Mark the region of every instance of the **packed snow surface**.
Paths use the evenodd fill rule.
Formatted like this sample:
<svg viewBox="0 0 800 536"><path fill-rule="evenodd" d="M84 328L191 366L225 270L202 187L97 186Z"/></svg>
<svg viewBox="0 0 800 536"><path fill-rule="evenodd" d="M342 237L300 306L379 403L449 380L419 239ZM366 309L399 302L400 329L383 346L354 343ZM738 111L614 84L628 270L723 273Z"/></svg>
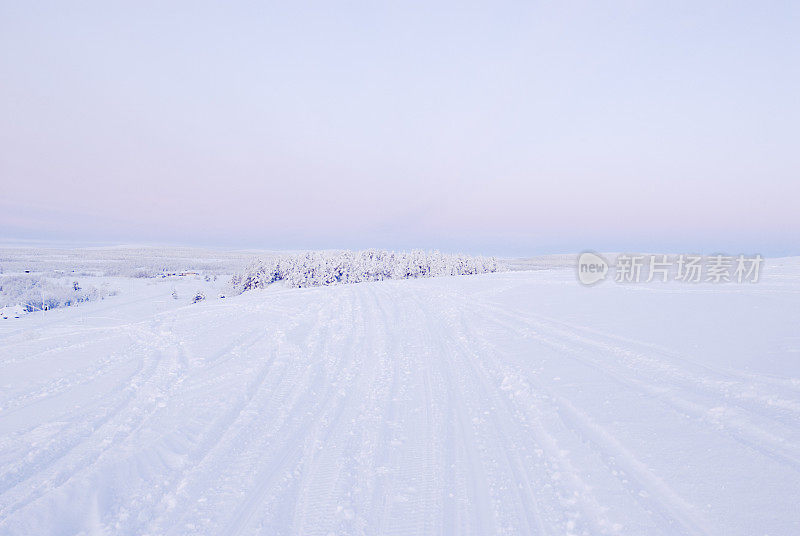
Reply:
<svg viewBox="0 0 800 536"><path fill-rule="evenodd" d="M274 286L236 296L191 303L194 282L129 278L116 296L71 307L0 320L0 534L193 534L414 535L437 534L660 534L800 535L800 263L796 258L768 262L759 284L668 284L579 286L571 269L556 269L291 289Z"/></svg>

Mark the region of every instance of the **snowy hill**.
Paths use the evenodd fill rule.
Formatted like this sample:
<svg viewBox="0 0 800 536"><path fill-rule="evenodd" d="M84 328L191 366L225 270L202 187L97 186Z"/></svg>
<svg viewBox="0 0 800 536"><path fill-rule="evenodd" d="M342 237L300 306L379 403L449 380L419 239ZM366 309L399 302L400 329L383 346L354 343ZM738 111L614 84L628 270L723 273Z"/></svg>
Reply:
<svg viewBox="0 0 800 536"><path fill-rule="evenodd" d="M0 321L0 534L742 534L800 534L800 319L800 261L771 261L761 283L748 285L578 285L572 270L556 269L290 289L272 287L190 305L188 295L200 281L130 279L121 293L101 301ZM175 285L186 299L170 297Z"/></svg>

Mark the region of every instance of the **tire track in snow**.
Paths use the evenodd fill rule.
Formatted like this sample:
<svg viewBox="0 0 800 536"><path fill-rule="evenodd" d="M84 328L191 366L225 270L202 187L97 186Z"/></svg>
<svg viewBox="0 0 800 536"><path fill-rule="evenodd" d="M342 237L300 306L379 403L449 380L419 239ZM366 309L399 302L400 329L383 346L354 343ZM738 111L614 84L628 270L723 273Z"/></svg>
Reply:
<svg viewBox="0 0 800 536"><path fill-rule="evenodd" d="M638 489L647 490L647 501L669 524L670 520L678 523L684 534L710 534L707 521L700 516L694 508L659 478L629 450L610 434L592 422L585 413L579 411L565 398L559 395L528 372L519 371L507 364L502 353L484 338L473 332L470 338L481 348L480 354L474 353L476 361L489 362L498 364L497 380L508 384L507 390L522 412L529 415L529 422L543 422L542 409L547 406L549 413L556 415L566 429L571 429L583 439L589 438L593 443L597 452L606 460L612 460L625 468L627 475L635 480ZM576 491L578 499L584 501L585 515L594 525L590 532L607 533L617 533L622 530L622 523L608 519L603 507L591 495L593 490L580 476L578 467L569 461L568 452L559 446L558 434L541 427L535 435L541 438L539 444L544 446L548 459L560 466L570 481L570 487ZM578 528L573 524L568 524L563 528L570 532ZM642 502L641 494L633 494L638 502ZM519 336L512 327L511 336ZM545 396L533 396L534 392L540 392ZM488 320L486 316L481 316L482 321ZM527 379L520 383L521 376Z"/></svg>
<svg viewBox="0 0 800 536"><path fill-rule="evenodd" d="M517 489L517 514L528 526L514 533L533 533L533 526L541 534L572 534L581 530L589 530L593 533L605 533L609 523L603 519L603 509L588 492L590 488L582 479L576 467L572 465L554 435L544 425L535 403L525 408L535 412L527 418L513 409L502 392L505 386L489 379L496 374L486 370L489 364L496 368L502 359L487 359L486 355L476 353L467 341L475 342L482 340L465 320L462 313L457 313L442 333L450 348L462 357L459 367L471 371L479 386L477 399L490 408L495 434L482 434L483 437L496 437L500 439L491 451L504 453L506 460L506 481L512 482L521 480L524 484ZM447 297L454 306L449 310L458 311L462 308ZM523 430L531 436L524 437L520 434ZM583 529L579 526L589 524ZM539 454L538 458L531 454Z"/></svg>
<svg viewBox="0 0 800 536"><path fill-rule="evenodd" d="M701 364L660 346L551 319L541 315L510 310L502 310L494 306L482 304L499 315L517 319L535 329L573 344L601 351L633 370L648 370L662 381L665 375L684 388L691 388L693 392L701 390L713 397L735 401L750 411L760 411L759 416L771 416L775 419L790 420L793 424L800 415L800 401L777 398L774 394L775 387L793 390L800 388L800 380L793 379L778 381L756 375L749 375L739 372ZM766 395L754 391L756 383L740 383L742 379L755 378L770 395ZM693 368L706 374L691 373ZM645 351L634 351L637 346Z"/></svg>
<svg viewBox="0 0 800 536"><path fill-rule="evenodd" d="M752 422L753 418L744 413L751 412L760 419L772 416L742 404L737 397L733 408L730 404L730 398L714 392L704 394L688 388L682 383L677 385L653 380L644 380L636 376L635 363L625 363L623 371L614 366L616 356L626 349L616 348L610 356L611 360L602 361L589 357L594 354L581 344L576 344L573 338L559 330L552 331L544 324L518 317L516 319L533 328L525 331L525 335L540 342L569 357L604 374L622 386L637 390L665 404L680 415L688 415L710 427L722 429L727 435L742 444L795 470L800 472L800 453L795 442L787 440L785 435L777 435ZM695 378L692 384L708 385L708 380ZM503 312L500 314L513 318L513 313ZM604 344L595 344L592 348L605 348ZM707 402L701 403L697 397L707 398ZM782 419L778 424L783 425Z"/></svg>
<svg viewBox="0 0 800 536"><path fill-rule="evenodd" d="M66 438L59 436L37 451L28 454L29 463L24 466L18 466L9 476L13 485L3 490L0 496L0 528L9 516L64 485L77 475L89 469L106 452L119 445L128 437L150 416L155 413L164 401L160 399L173 388L186 364L186 360L179 347L174 347L170 357L165 360L162 346L149 352L153 340L164 341L163 337L154 332L146 332L149 336L147 342L141 334L140 346L151 358L148 363L142 358L136 372L125 382L126 386L117 393L112 391L110 401L102 395L79 414L68 417L68 422L75 422L70 428L72 435ZM94 440L100 436L106 436L101 442ZM60 448L52 448L55 441ZM119 421L124 414L125 422ZM90 414L98 415L91 419ZM37 482L29 483L34 478Z"/></svg>
<svg viewBox="0 0 800 536"><path fill-rule="evenodd" d="M242 347L232 355L221 358L241 368L230 368L229 375L234 377L252 374L254 365L262 370L248 389L246 398L235 403L232 408L225 408L212 429L203 431L205 439L200 449L194 452L190 468L181 474L159 500L163 505L148 531L154 533L181 532L176 528L194 524L192 531L207 533L216 529L186 521L192 518L204 518L203 510L194 511L197 494L203 499L202 507L214 509L217 515L224 515L228 509L210 504L205 500L207 490L205 484L211 474L218 473L226 477L216 478L221 497L231 495L231 485L240 486L239 480L249 478L254 471L236 467L245 464L254 464L257 454L271 448L269 442L281 427L289 427L291 412L280 409L285 406L290 409L296 406L304 384L304 377L312 372L309 364L302 361L303 355L297 347L286 340L286 331L299 323L299 319L308 316L309 310L284 320L272 335L272 339L265 350L273 355L268 363L259 365L259 354L251 355L256 343L265 339L260 337L253 343ZM207 367L195 374L212 373L218 368L219 360L211 360ZM275 421L259 421L259 415L276 415ZM207 389L205 382L195 384L194 390ZM318 323L314 329L321 329L322 325Z"/></svg>
<svg viewBox="0 0 800 536"><path fill-rule="evenodd" d="M347 396L341 394L342 386L351 383L361 371L362 363L353 359L343 362L344 355L327 347L334 341L347 340L339 334L330 329L329 320L325 320L327 331L320 341L323 356L329 358L317 363L317 379L311 378L299 384L304 387L297 403L291 406L298 409L287 412L289 416L300 413L288 432L279 435L286 438L271 457L275 462L265 466L255 475L255 486L248 494L245 501L241 502L220 534L235 535L244 532L254 520L255 514L264 503L264 497L274 484L279 472L287 467L293 467L300 463L304 451L297 446L307 441L314 445L326 434L334 433L347 407ZM347 307L352 316L350 328L354 331L358 315L350 289L337 289L348 298ZM333 310L321 310L332 318L342 308L334 306ZM315 392L314 386L323 385L322 393ZM363 337L363 325L360 333L354 333L354 338ZM309 351L307 355L318 355L319 352ZM324 381L329 376L336 379L328 382ZM317 324L324 323L321 315Z"/></svg>
<svg viewBox="0 0 800 536"><path fill-rule="evenodd" d="M535 499L531 496L531 508L535 513L531 517L525 506L525 498L517 494L514 501L503 501L497 494L506 482L510 482L516 474L508 456L515 455L520 450L509 441L495 418L491 421L493 429L484 427L485 413L476 402L486 407L492 399L483 380L468 359L464 359L463 350L447 330L454 327L429 301L414 297L414 301L425 318L425 324L431 349L437 349L430 357L439 362L446 380L450 418L456 423L455 432L452 436L455 448L459 443L465 457L463 465L468 468L469 507L474 515L472 527L460 527L453 532L465 531L480 534L494 534L507 533L511 528L507 526L498 526L498 520L503 519L506 524L511 522L498 512L498 507L512 507L516 512L513 521L522 525L523 533L532 534L531 525L542 525ZM503 453L505 460L502 468L490 469L498 462L487 456L493 453ZM498 439L505 445L498 449L497 442L492 450L486 444ZM504 478L498 477L497 472L504 472ZM491 406L493 412L497 407ZM461 519L469 519L462 515Z"/></svg>

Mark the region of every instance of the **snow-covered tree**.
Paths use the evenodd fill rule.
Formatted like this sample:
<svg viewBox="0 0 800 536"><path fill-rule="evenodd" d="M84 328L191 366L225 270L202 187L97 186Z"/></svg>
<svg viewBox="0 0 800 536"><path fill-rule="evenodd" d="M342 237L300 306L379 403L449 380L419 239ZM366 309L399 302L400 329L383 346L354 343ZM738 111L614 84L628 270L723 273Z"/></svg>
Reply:
<svg viewBox="0 0 800 536"><path fill-rule="evenodd" d="M256 261L242 274L235 275L231 281L232 286L240 292L265 287L281 280L289 286L297 288L381 280L431 277L451 275L467 275L494 272L499 270L497 259L445 254L435 251L414 250L409 253L397 253L371 249L356 252L348 251L321 252L314 251L291 255L282 255Z"/></svg>

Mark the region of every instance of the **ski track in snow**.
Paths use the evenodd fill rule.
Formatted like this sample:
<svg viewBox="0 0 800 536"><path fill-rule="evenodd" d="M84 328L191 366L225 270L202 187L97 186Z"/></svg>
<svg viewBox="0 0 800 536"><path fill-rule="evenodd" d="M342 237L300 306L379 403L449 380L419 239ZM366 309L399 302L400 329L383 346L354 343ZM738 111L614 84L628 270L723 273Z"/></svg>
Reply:
<svg viewBox="0 0 800 536"><path fill-rule="evenodd" d="M800 501L800 380L702 363L675 349L553 316L533 303L506 302L509 291L536 284L541 275L515 273L424 281L394 281L297 290L257 291L238 297L159 312L130 313L95 327L75 323L67 310L32 332L18 327L0 334L0 534L398 534L800 534L800 515L790 506ZM133 299L118 306L135 307L141 300Z"/></svg>

